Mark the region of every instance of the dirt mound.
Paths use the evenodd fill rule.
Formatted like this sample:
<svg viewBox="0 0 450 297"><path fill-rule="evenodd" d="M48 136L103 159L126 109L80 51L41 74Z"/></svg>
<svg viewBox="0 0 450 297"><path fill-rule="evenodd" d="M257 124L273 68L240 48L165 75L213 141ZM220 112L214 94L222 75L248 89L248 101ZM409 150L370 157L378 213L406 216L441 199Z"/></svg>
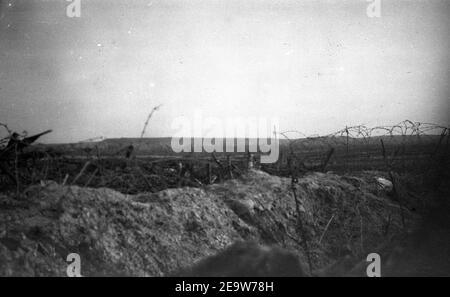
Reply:
<svg viewBox="0 0 450 297"><path fill-rule="evenodd" d="M380 176L368 173L359 177L317 173L300 178L294 188L299 199L303 232L299 231L298 216L292 192L290 179L273 176L260 171L251 171L240 178L201 188L189 188L169 189L159 192L134 195L125 195L109 189L96 189L60 185L50 182L43 186L33 186L27 189L19 200L4 195L0 197L0 261L0 275L48 275L65 276L67 267L66 258L69 253L78 253L81 258L81 273L86 276L105 275L160 276L189 266L207 256L212 255L237 241L250 240L266 244L281 246L296 253L305 266L309 252L314 270L323 268L341 257L349 255L358 257L377 250L381 243L387 242L401 233L402 226L398 205L378 186L376 178ZM405 209L404 214L407 223L410 227L417 217ZM303 239L308 242L308 251L304 250Z"/></svg>

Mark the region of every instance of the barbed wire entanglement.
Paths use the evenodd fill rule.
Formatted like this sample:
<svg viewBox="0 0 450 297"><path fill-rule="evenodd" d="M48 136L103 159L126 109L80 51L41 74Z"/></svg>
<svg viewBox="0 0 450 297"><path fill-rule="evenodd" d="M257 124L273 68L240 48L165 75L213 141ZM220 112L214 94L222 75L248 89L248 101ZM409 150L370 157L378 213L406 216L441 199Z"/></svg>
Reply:
<svg viewBox="0 0 450 297"><path fill-rule="evenodd" d="M280 133L281 153L276 166L269 166L272 173L276 168L282 171L286 164L295 159L297 168L304 171L319 170L344 171L361 170L378 170L386 166L386 162L397 171L416 169L421 170L423 165L429 165L430 160L434 160L448 154L449 146L449 127L430 123L413 122L408 119L395 125L369 127L365 125L348 126L334 132L322 136L318 135L308 136L298 131L289 131ZM381 144L382 141L384 146L384 154Z"/></svg>
<svg viewBox="0 0 450 297"><path fill-rule="evenodd" d="M6 124L0 123L0 183L7 185L17 178L23 187L44 180L51 180L63 183L73 181L82 168L84 174L77 179L77 185L96 187L109 187L127 193L136 193L144 191L154 192L167 188L186 186L201 187L205 185L240 176L252 164L271 174L290 177L294 174L298 176L311 171L332 171L337 173L354 171L375 170L398 173L405 172L424 172L449 165L449 127L428 123L414 122L407 120L395 125L370 127L366 125L348 126L329 134L308 136L298 131L288 131L279 133L279 157L277 162L269 164L258 164L258 153L251 153L247 151L240 153L196 153L174 154L170 148L170 138L157 140L153 139L108 139L100 141L55 145L32 144L18 155L10 149L7 155L4 150L14 133ZM35 139L24 132L15 134L18 140ZM132 142L137 149L132 154L128 153ZM89 161L89 167L83 167Z"/></svg>

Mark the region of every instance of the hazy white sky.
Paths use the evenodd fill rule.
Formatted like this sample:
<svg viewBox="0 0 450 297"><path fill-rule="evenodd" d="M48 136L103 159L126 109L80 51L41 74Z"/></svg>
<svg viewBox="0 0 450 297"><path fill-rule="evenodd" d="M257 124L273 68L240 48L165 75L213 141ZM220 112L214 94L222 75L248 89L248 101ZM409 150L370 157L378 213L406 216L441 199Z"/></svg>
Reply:
<svg viewBox="0 0 450 297"><path fill-rule="evenodd" d="M70 3L62 0L0 1L0 121L19 131L26 130L32 133L48 129L55 131L44 139L50 142L77 141L97 136L112 137L138 137L148 113L157 104L164 104L151 121L146 136L171 136L171 122L178 116L190 116L197 110L214 117L278 117L281 130L299 130L307 134L320 134L333 132L347 125L390 125L406 119L449 125L450 63L450 1L441 0L419 1L395 1L381 0L381 18L369 18L366 13L368 2L360 0L342 1L235 1L89 0L81 0L81 18L67 18L65 8Z"/></svg>

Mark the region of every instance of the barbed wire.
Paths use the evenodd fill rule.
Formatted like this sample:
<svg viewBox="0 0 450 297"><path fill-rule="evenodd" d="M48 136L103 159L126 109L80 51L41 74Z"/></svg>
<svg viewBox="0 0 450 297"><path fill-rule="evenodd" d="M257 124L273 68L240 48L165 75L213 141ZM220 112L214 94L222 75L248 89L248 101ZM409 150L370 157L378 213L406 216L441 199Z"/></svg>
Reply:
<svg viewBox="0 0 450 297"><path fill-rule="evenodd" d="M448 135L450 128L445 126L431 123L415 122L409 120L405 120L397 124L389 126L381 126L369 127L365 125L348 126L329 134L321 135L313 135L309 136L299 131L292 130L279 133L279 135L289 141L289 145L294 146L301 146L305 148L309 146L314 147L320 146L327 147L332 147L342 145L351 145L356 143L361 144L367 144L379 137L389 137L393 143L402 143L406 138L395 136L417 136L417 140L420 141L422 136L437 136Z"/></svg>
<svg viewBox="0 0 450 297"><path fill-rule="evenodd" d="M449 128L441 125L433 124L431 123L413 122L409 120L405 120L395 125L389 126L384 126L368 127L364 125L355 126L351 127L347 127L334 133L327 135L328 136L345 136L348 132L351 137L357 137L388 136L397 136L434 134L438 135Z"/></svg>

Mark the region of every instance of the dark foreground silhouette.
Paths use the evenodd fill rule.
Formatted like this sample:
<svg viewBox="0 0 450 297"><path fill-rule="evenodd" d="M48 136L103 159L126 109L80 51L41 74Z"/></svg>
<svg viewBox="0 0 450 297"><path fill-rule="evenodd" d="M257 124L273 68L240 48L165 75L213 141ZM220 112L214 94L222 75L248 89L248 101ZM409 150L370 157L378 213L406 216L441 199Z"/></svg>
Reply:
<svg viewBox="0 0 450 297"><path fill-rule="evenodd" d="M307 276L297 256L293 253L278 247L263 246L253 242L237 242L215 255L206 258L200 261L191 267L174 273L170 276L197 277L296 277Z"/></svg>

